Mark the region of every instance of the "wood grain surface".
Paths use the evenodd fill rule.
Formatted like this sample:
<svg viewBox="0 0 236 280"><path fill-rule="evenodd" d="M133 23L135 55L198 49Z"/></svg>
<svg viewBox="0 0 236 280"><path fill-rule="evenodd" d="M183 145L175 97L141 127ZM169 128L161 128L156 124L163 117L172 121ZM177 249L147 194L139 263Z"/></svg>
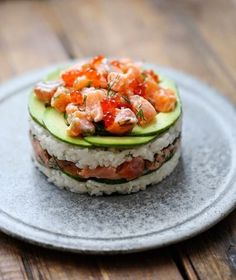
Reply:
<svg viewBox="0 0 236 280"><path fill-rule="evenodd" d="M0 81L2 82L19 74L71 58L78 58L102 53L108 56L129 56L135 59L141 59L173 67L189 73L205 81L224 93L230 100L236 104L236 0L154 0L150 1L140 0L88 0L84 1L58 0L27 1L21 0L0 1ZM105 280L114 279L211 279L236 279L236 212L234 211L229 217L211 229L195 238L170 247L149 252L119 256L87 256L53 251L27 244L0 233L0 279L101 279Z"/></svg>

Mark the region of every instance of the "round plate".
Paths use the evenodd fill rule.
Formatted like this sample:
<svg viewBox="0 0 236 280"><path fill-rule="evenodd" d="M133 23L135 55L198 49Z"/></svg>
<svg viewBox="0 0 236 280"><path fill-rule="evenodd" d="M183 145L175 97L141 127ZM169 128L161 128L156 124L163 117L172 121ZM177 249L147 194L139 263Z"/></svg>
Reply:
<svg viewBox="0 0 236 280"><path fill-rule="evenodd" d="M34 243L59 249L90 253L111 253L139 251L162 246L191 237L208 228L220 220L235 207L236 195L236 135L235 131L236 115L234 108L214 90L187 75L166 68L150 65L177 82L183 102L184 117L183 122L183 145L182 158L176 169L171 175L158 185L149 187L144 191L129 195L118 195L98 197L91 197L60 190L53 185L48 183L45 177L36 169L31 161L31 149L28 137L28 126L27 97L32 85L52 69L47 68L15 79L2 86L0 94L0 108L2 125L0 143L1 148L0 167L0 224L1 230L9 234Z"/></svg>

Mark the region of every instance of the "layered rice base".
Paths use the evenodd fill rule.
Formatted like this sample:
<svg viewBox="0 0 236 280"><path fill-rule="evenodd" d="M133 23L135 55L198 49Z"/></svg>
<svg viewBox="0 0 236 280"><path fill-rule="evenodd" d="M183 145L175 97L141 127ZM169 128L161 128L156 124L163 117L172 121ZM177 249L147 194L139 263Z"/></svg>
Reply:
<svg viewBox="0 0 236 280"><path fill-rule="evenodd" d="M62 142L54 137L45 129L32 120L30 120L30 132L33 150L33 159L37 167L47 176L49 181L61 188L65 188L71 191L81 193L87 193L94 195L110 194L116 192L124 194L144 190L146 186L160 182L173 171L177 164L180 156L181 126L181 118L175 124L162 134L151 142L145 145L135 147L131 149L101 148L82 148Z"/></svg>

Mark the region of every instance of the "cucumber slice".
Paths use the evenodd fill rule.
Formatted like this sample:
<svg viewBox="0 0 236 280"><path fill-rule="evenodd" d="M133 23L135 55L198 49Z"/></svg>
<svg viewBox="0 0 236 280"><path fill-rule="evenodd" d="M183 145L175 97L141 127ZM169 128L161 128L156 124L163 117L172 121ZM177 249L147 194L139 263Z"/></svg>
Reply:
<svg viewBox="0 0 236 280"><path fill-rule="evenodd" d="M30 97L29 95L28 108L29 113L34 120L39 124L42 126L44 126L43 123L43 116L46 108L44 103L38 100L34 93L35 92L31 92Z"/></svg>
<svg viewBox="0 0 236 280"><path fill-rule="evenodd" d="M130 148L134 146L145 144L153 140L157 136L145 136L141 137L125 136L120 137L112 136L88 136L83 138L75 137L75 138L68 136L66 131L67 127L63 113L60 113L53 108L49 106L45 111L43 118L43 122L47 130L53 135L60 140L70 144L77 145L83 147L90 147L95 146L99 147Z"/></svg>
<svg viewBox="0 0 236 280"><path fill-rule="evenodd" d="M60 169L61 172L75 180L81 182L85 182L89 180L95 181L101 183L108 184L112 185L113 184L117 184L126 183L129 182L125 179L120 179L112 180L110 179L96 178L93 177L88 179L85 179L78 176L74 176L68 173L63 171Z"/></svg>
<svg viewBox="0 0 236 280"><path fill-rule="evenodd" d="M92 145L81 138L77 137L75 138L68 136L66 131L67 127L63 114L58 112L54 109L50 107L48 107L45 111L43 117L43 121L44 125L51 134L60 140L67 143L83 147L87 147L88 148L92 146Z"/></svg>
<svg viewBox="0 0 236 280"><path fill-rule="evenodd" d="M63 69L59 68L54 71L48 74L44 79L44 81L58 80L60 76L60 74Z"/></svg>
<svg viewBox="0 0 236 280"><path fill-rule="evenodd" d="M111 147L118 148L123 148L121 149L127 148L131 148L135 146L146 144L154 139L157 136L153 135L155 136L139 136L135 137L131 136L124 136L120 137L114 136L90 136L84 137L85 140L91 144L95 146L102 147L106 147L113 148Z"/></svg>

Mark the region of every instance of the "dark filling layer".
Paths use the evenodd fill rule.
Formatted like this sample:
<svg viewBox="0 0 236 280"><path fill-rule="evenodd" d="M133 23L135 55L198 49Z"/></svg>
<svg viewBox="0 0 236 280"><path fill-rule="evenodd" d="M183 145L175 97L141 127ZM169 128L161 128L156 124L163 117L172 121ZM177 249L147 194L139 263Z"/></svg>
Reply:
<svg viewBox="0 0 236 280"><path fill-rule="evenodd" d="M174 142L167 147L163 149L155 155L153 162L144 159L140 157L135 157L131 160L123 163L117 167L103 167L99 166L93 169L86 167L81 169L76 166L74 162L64 160L60 160L55 157L50 155L47 151L43 149L36 137L31 134L31 140L36 159L39 163L48 168L58 169L77 180L81 181L85 181L90 179L110 184L127 182L154 171L159 168L174 155L180 144L180 137L176 138Z"/></svg>

